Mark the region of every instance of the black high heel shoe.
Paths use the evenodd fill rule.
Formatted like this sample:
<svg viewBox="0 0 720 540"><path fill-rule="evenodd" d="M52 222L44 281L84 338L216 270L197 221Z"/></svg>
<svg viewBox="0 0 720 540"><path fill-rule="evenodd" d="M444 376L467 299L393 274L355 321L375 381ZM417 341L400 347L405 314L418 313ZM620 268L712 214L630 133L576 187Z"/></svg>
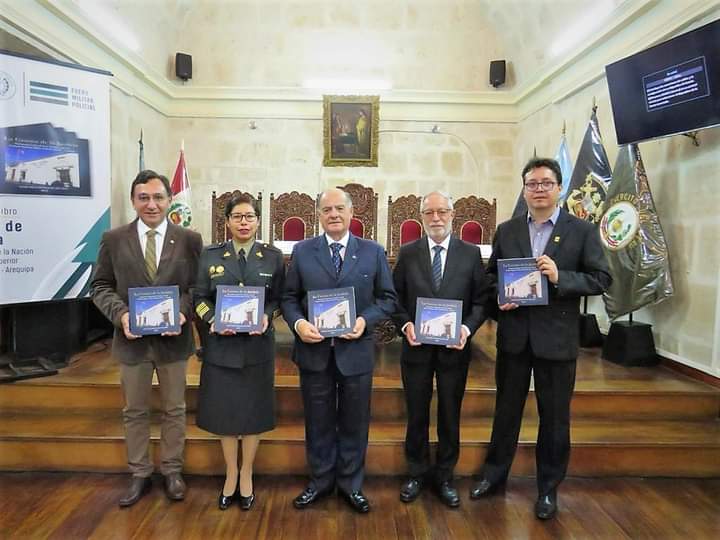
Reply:
<svg viewBox="0 0 720 540"><path fill-rule="evenodd" d="M240 497L239 490L239 480L235 490L232 495L226 496L223 492L222 488L218 500L218 506L220 510L225 510L230 507L233 502Z"/></svg>
<svg viewBox="0 0 720 540"><path fill-rule="evenodd" d="M242 510L246 511L250 510L254 503L255 499L255 494L254 492L249 496L246 497L239 494L239 491L238 493L240 506Z"/></svg>

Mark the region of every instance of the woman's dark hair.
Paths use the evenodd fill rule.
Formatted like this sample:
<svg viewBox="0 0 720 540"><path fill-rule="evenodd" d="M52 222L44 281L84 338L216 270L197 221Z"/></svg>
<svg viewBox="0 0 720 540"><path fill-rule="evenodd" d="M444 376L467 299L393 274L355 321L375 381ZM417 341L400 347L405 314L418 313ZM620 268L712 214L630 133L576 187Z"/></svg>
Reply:
<svg viewBox="0 0 720 540"><path fill-rule="evenodd" d="M248 204L252 206L253 210L260 220L260 210L256 200L250 195L245 193L240 193L232 196L225 206L224 213L226 219L229 219L231 214L234 207L240 204Z"/></svg>

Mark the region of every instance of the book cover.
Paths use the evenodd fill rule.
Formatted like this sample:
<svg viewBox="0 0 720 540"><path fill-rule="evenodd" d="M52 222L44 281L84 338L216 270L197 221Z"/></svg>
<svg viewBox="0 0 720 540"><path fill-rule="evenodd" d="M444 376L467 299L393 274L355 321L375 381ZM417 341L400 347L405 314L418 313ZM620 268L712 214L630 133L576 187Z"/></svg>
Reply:
<svg viewBox="0 0 720 540"><path fill-rule="evenodd" d="M541 273L534 258L517 258L513 259L501 259L497 260L498 268L498 288L499 304L514 303L521 306L542 305L548 305L548 282L547 277Z"/></svg>
<svg viewBox="0 0 720 540"><path fill-rule="evenodd" d="M265 287L218 285L217 289L214 326L217 333L226 330L232 330L239 333L247 333L257 331L262 331L265 295Z"/></svg>
<svg viewBox="0 0 720 540"><path fill-rule="evenodd" d="M351 332L356 322L356 313L354 291L353 287L309 291L307 299L309 320L324 337L336 337Z"/></svg>
<svg viewBox="0 0 720 540"><path fill-rule="evenodd" d="M416 304L415 333L417 341L421 343L447 346L448 345L459 345L461 341L462 310L463 302L460 300L418 297Z"/></svg>
<svg viewBox="0 0 720 540"><path fill-rule="evenodd" d="M180 332L179 287L175 285L171 286L128 288L130 332L136 335L153 335L168 332Z"/></svg>

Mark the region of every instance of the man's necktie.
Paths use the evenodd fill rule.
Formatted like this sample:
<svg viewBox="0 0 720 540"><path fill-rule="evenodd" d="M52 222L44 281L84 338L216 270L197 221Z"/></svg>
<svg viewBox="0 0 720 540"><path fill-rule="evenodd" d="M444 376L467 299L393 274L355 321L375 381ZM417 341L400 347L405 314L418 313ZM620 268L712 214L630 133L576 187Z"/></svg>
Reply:
<svg viewBox="0 0 720 540"><path fill-rule="evenodd" d="M330 246L332 253L331 258L336 271L336 275L339 275L341 270L342 264L342 259L340 255L340 252L343 247L341 243L334 242Z"/></svg>
<svg viewBox="0 0 720 540"><path fill-rule="evenodd" d="M240 271L241 277L242 275L244 279L244 275L246 266L246 261L245 252L243 248L241 248L238 253L238 263Z"/></svg>
<svg viewBox="0 0 720 540"><path fill-rule="evenodd" d="M440 288L442 280L442 266L441 255L443 247L439 245L433 246L434 254L432 264L432 271L433 289L437 292Z"/></svg>
<svg viewBox="0 0 720 540"><path fill-rule="evenodd" d="M155 238L158 233L154 230L149 230L146 234L147 238L145 252L145 266L147 274L151 281L154 281L157 273L157 267L156 244Z"/></svg>

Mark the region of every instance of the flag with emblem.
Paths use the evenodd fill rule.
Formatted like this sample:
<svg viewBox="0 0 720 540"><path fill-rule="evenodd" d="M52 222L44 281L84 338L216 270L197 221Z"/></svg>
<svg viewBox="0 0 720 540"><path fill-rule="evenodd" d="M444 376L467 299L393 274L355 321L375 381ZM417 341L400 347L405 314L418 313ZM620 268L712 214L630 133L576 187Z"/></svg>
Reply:
<svg viewBox="0 0 720 540"><path fill-rule="evenodd" d="M597 107L593 106L591 117L580 148L568 187L564 204L569 213L581 219L598 224L604 212L607 190L612 179L612 174L609 162L603 144L597 120Z"/></svg>
<svg viewBox="0 0 720 540"><path fill-rule="evenodd" d="M658 302L673 295L673 289L666 242L650 189L649 183L638 147L634 144L621 147L614 169L613 181L607 193L606 207L599 224L600 236L605 249L613 281L612 285L603 296L607 313L611 320Z"/></svg>
<svg viewBox="0 0 720 540"><path fill-rule="evenodd" d="M168 212L168 218L173 224L185 227L190 227L192 223L191 193L184 152L184 141L181 145L179 159L171 185L173 199Z"/></svg>

